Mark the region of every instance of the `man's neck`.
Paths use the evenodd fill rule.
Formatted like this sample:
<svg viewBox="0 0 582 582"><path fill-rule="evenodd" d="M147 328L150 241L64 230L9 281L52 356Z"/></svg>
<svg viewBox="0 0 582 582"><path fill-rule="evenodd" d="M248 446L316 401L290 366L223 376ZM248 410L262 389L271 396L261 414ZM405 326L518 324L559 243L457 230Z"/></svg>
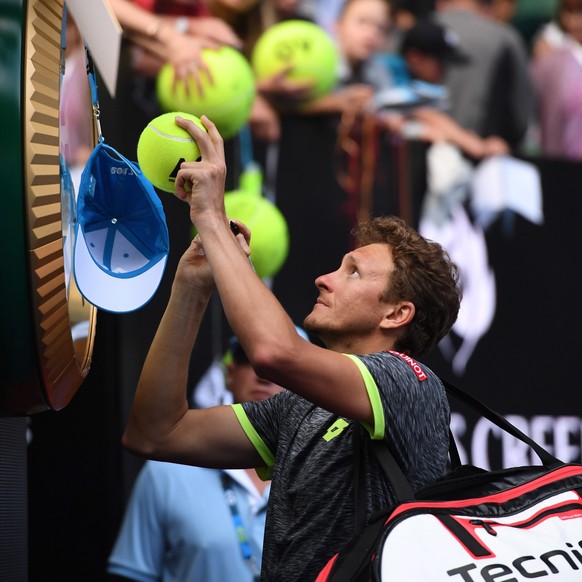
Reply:
<svg viewBox="0 0 582 582"><path fill-rule="evenodd" d="M326 337L323 342L328 349L341 353L356 354L367 354L390 350L394 348L395 341L391 336L376 336L366 338L358 337L353 337L349 338L343 337Z"/></svg>

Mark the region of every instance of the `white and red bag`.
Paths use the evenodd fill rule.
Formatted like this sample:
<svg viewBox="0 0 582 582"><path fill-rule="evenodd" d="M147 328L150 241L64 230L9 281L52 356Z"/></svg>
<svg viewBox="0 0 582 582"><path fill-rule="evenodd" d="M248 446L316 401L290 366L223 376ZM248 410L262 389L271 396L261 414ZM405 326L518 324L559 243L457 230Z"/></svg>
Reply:
<svg viewBox="0 0 582 582"><path fill-rule="evenodd" d="M445 382L447 391L474 408L495 424L532 447L542 461L542 465L487 471L460 463L455 447L451 446L452 471L442 479L413 493L404 476L384 443L373 443L374 450L399 503L381 513L355 537L346 548L331 559L320 573L316 582L527 582L533 579L566 582L582 581L582 465L562 463L502 417L459 389Z"/></svg>

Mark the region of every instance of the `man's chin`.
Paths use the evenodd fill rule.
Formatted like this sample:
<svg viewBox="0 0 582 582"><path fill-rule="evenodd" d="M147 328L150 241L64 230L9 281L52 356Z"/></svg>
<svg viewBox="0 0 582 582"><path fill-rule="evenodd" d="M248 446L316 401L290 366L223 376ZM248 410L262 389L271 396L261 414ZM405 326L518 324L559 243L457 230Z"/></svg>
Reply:
<svg viewBox="0 0 582 582"><path fill-rule="evenodd" d="M317 320L317 316L312 311L305 319L303 323L303 327L309 334L314 335L321 338L321 335L324 331L324 326Z"/></svg>
<svg viewBox="0 0 582 582"><path fill-rule="evenodd" d="M317 327L314 316L313 311L308 315L307 315L303 322L303 328L309 333L315 333L317 329Z"/></svg>

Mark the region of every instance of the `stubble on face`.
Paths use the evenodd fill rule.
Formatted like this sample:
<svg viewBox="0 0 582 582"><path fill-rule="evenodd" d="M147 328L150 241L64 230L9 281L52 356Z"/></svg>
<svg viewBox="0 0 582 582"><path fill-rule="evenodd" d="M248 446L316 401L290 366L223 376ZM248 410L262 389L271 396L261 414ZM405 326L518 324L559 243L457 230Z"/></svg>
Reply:
<svg viewBox="0 0 582 582"><path fill-rule="evenodd" d="M319 337L328 348L332 345L356 345L363 339L368 338L377 331L386 306L384 295L390 272L393 268L392 254L388 247L380 243L372 243L349 253L345 256L339 269L336 272L323 276L318 284L319 292L317 302L302 324L309 333ZM356 280L351 279L356 272Z"/></svg>

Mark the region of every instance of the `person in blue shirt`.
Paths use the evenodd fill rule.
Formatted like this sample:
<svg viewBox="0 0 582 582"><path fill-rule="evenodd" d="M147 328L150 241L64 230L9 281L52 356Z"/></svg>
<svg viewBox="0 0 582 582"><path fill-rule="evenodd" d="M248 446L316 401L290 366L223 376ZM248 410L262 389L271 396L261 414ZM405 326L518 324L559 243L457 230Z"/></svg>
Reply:
<svg viewBox="0 0 582 582"><path fill-rule="evenodd" d="M165 462L147 461L139 474L130 498L117 540L109 557L107 569L111 580L131 580L139 582L184 582L193 581L216 582L252 582L257 579L260 568L269 484L258 477L255 470L235 469L224 470L210 469ZM234 338L230 341L224 365L225 388L232 393L234 402L263 400L283 390L279 385L259 378L255 373L238 341Z"/></svg>

